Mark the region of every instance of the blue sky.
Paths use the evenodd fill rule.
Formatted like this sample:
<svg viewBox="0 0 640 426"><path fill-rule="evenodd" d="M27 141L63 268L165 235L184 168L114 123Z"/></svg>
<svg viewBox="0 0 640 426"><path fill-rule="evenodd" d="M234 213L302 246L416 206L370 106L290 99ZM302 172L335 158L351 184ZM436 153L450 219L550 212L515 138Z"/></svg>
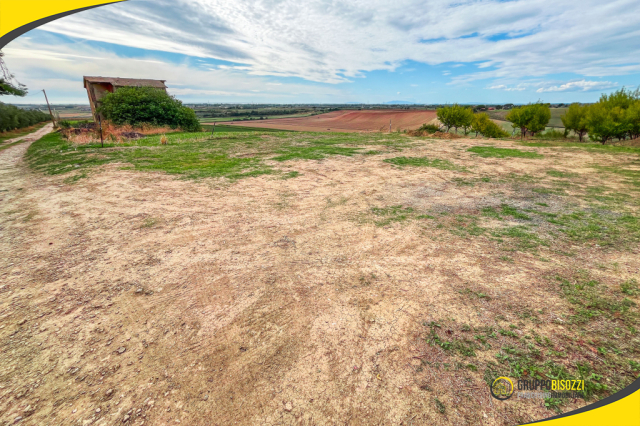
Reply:
<svg viewBox="0 0 640 426"><path fill-rule="evenodd" d="M45 88L53 103L88 103L82 87L82 75L166 79L171 93L187 102L300 103L385 102L397 100L421 103L506 103L595 101L603 93L640 84L640 1L621 0L607 2L584 0L472 1L362 0L342 1L238 0L130 0L73 15L38 28L9 43L3 50L8 67L32 92L25 98L4 97L3 101L17 103L41 103L37 90Z"/></svg>

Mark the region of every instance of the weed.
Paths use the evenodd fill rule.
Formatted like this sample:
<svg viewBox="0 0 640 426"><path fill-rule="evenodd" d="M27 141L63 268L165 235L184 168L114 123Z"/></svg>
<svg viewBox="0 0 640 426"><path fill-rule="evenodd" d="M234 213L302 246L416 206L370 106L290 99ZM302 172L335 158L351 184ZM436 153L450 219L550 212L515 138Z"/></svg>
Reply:
<svg viewBox="0 0 640 426"><path fill-rule="evenodd" d="M445 414L446 410L446 406L436 397L434 397L434 401L437 409L441 414Z"/></svg>

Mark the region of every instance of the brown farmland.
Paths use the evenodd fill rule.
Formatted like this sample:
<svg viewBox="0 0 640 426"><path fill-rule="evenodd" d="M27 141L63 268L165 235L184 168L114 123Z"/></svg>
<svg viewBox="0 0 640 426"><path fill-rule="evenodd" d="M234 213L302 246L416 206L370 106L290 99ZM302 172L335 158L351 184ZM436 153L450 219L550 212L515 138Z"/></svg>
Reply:
<svg viewBox="0 0 640 426"><path fill-rule="evenodd" d="M417 128L436 119L436 112L429 110L416 111L398 110L373 110L369 111L353 110L341 110L323 114L306 117L287 118L255 121L250 122L244 121L217 123L222 124L299 131L329 131L342 132L379 131L388 132L390 120L392 131Z"/></svg>

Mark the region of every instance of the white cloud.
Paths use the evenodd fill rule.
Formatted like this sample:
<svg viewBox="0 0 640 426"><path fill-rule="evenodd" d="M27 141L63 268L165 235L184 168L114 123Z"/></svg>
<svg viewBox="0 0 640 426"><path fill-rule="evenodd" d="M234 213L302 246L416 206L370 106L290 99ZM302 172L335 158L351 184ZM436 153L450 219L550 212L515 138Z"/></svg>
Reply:
<svg viewBox="0 0 640 426"><path fill-rule="evenodd" d="M579 91L597 91L609 89L617 87L619 83L615 83L607 81L593 81L581 80L579 81L575 81L564 83L565 84L551 86L551 85L537 89L537 93L550 92Z"/></svg>
<svg viewBox="0 0 640 426"><path fill-rule="evenodd" d="M481 79L536 77L566 72L589 76L621 75L640 72L640 3L636 0L618 0L603 2L599 0L517 0L506 2L495 0L466 1L452 0L432 0L426 8L422 0L356 0L349 2L278 0L166 0L144 1L133 0L82 12L45 25L42 29L71 36L142 48L224 60L241 64L241 70L253 75L299 77L316 82L339 83L363 76L364 72L375 70L394 70L408 60L430 64L455 63L474 63L483 71L452 77L453 83L467 83Z"/></svg>
<svg viewBox="0 0 640 426"><path fill-rule="evenodd" d="M249 76L233 67L205 69L185 63L177 63L166 62L153 57L134 58L121 57L111 52L94 48L81 44L62 44L47 46L22 38L13 42L10 47L3 49L6 60L12 72L19 76L19 81L29 87L31 93L25 98L7 98L13 103L38 103L43 101L40 89L45 88L52 103L88 103L86 92L82 84L82 75L102 75L166 80L170 95L175 95L184 100L206 100L206 95L229 101L235 98L244 102L284 102L301 101L294 94L320 102L329 102L336 98L349 99L341 89L328 85L301 83L278 83L270 82L267 77Z"/></svg>
<svg viewBox="0 0 640 426"><path fill-rule="evenodd" d="M514 91L522 91L526 90L527 86L528 85L522 84L518 85L509 87L509 86L502 84L498 85L495 85L488 88L491 89L495 90Z"/></svg>

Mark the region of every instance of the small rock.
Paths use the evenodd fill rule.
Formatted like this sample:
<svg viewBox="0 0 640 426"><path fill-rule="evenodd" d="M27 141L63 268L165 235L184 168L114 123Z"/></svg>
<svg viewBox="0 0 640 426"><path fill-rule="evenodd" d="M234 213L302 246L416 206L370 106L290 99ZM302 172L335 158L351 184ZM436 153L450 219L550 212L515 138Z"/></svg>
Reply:
<svg viewBox="0 0 640 426"><path fill-rule="evenodd" d="M17 423L21 421L23 419L21 418L23 417L19 416L14 419L14 423Z"/></svg>
<svg viewBox="0 0 640 426"><path fill-rule="evenodd" d="M19 326L24 324L25 322L26 324L26 319L23 319L17 323L18 326L19 324Z"/></svg>
<svg viewBox="0 0 640 426"><path fill-rule="evenodd" d="M125 347L121 347L117 349L117 353L119 354L123 354L126 350L126 348Z"/></svg>
<svg viewBox="0 0 640 426"><path fill-rule="evenodd" d="M130 415L125 415L122 422L124 423L128 421L130 419Z"/></svg>
<svg viewBox="0 0 640 426"><path fill-rule="evenodd" d="M105 394L107 395L105 396L111 396L113 393L113 389L108 389Z"/></svg>
<svg viewBox="0 0 640 426"><path fill-rule="evenodd" d="M96 413L100 413L101 409L99 408L98 407L95 411Z"/></svg>
<svg viewBox="0 0 640 426"><path fill-rule="evenodd" d="M207 401L209 397L209 396L210 395L206 394L202 396L202 400L204 401Z"/></svg>
<svg viewBox="0 0 640 426"><path fill-rule="evenodd" d="M147 405L151 407L153 407L155 402L153 401L155 400L151 400L147 402Z"/></svg>
<svg viewBox="0 0 640 426"><path fill-rule="evenodd" d="M143 291L143 288L137 288L135 292L136 293L140 294L143 293L144 289Z"/></svg>
<svg viewBox="0 0 640 426"><path fill-rule="evenodd" d="M292 402L287 402L284 407L284 410L288 412L291 412L293 408L292 404L290 403Z"/></svg>

